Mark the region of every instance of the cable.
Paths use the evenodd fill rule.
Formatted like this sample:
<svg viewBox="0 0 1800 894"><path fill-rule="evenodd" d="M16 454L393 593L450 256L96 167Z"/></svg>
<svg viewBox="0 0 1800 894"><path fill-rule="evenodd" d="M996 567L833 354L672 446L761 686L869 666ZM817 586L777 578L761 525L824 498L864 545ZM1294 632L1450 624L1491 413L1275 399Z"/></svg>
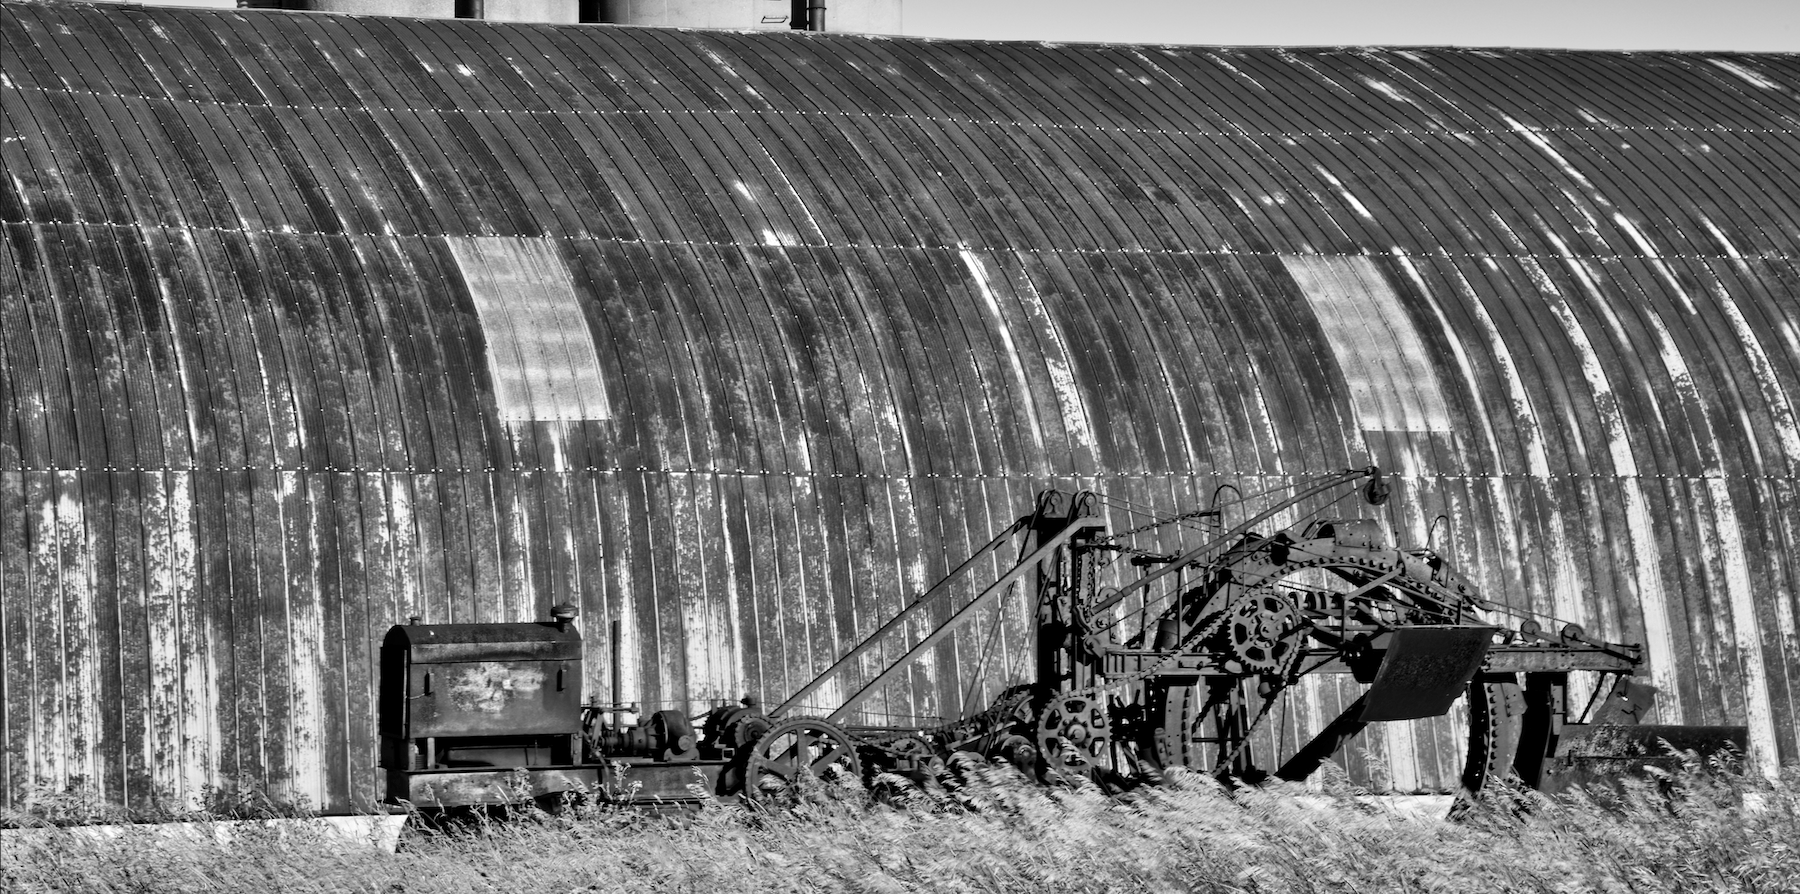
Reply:
<svg viewBox="0 0 1800 894"><path fill-rule="evenodd" d="M976 689L980 687L983 680L982 675L989 656L993 653L996 639L1003 626L1006 597L1016 591L1017 584L1009 588L1008 593L997 601L995 619L986 642L981 650L974 671L970 675L970 684L964 695L958 715L965 718L969 715L969 707L974 701Z"/></svg>

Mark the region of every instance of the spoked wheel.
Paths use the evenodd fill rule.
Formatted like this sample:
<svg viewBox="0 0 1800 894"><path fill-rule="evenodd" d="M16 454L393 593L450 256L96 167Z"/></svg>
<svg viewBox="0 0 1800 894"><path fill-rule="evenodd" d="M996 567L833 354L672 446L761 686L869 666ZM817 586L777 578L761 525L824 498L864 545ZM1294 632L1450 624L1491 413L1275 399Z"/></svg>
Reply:
<svg viewBox="0 0 1800 894"><path fill-rule="evenodd" d="M1361 719L1363 698L1350 701L1335 718L1327 718L1323 724L1297 722L1304 713L1292 687L1272 687L1261 679L1219 676L1188 685L1172 685L1151 689L1151 726L1157 760L1166 768L1180 766L1236 782L1257 784L1271 778L1304 782L1370 723ZM1469 684L1468 696L1454 711L1466 711L1469 740L1460 793L1460 800L1475 800L1489 783L1510 772L1519 748L1523 695L1517 679L1504 676L1479 677Z"/></svg>
<svg viewBox="0 0 1800 894"><path fill-rule="evenodd" d="M1270 774L1270 768L1258 766L1249 735L1264 702L1255 680L1232 676L1204 678L1195 684L1165 686L1153 694L1151 723L1156 742L1156 760L1164 767L1183 767L1225 778L1236 778L1255 783Z"/></svg>
<svg viewBox="0 0 1800 894"><path fill-rule="evenodd" d="M827 721L814 718L795 718L777 722L755 743L745 766L744 795L757 799L794 798L809 785L819 782L861 781L861 768L855 744L847 732Z"/></svg>

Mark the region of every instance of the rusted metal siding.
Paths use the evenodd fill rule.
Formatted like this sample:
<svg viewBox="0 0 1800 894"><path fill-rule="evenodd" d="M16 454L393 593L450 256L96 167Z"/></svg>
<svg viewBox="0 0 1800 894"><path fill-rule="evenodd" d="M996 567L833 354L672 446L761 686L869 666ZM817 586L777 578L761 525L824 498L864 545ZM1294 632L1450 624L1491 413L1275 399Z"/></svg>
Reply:
<svg viewBox="0 0 1800 894"><path fill-rule="evenodd" d="M626 621L625 691L653 703L791 692L1012 519L1047 485L1105 491L1116 529L1205 504L1225 482L1246 491L1373 459L1399 469L1400 498L1384 520L1402 541L1442 546L1498 598L1648 646L1665 722L1747 723L1759 758L1800 760L1800 478L1800 58L1782 55L1061 46L6 3L0 17L0 637L4 637L4 801L83 777L118 799L194 798L205 784L247 784L337 807L375 793L372 681L381 631L413 613L441 623L540 618L555 601L578 602L588 622L588 691L609 686L602 618ZM946 644L871 710L911 716L954 713L980 666L989 694L1024 656L1027 610L1016 597ZM1455 777L1455 721L1387 728L1351 769L1400 788L1441 786ZM1315 716L1282 727L1293 738L1347 697L1331 683L1308 683Z"/></svg>

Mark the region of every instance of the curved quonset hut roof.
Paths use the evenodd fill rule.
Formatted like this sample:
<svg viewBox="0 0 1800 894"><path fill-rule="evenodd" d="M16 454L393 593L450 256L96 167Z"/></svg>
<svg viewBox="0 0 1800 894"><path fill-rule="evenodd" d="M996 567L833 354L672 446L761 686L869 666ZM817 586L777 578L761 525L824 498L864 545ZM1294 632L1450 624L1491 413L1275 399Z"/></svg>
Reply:
<svg viewBox="0 0 1800 894"><path fill-rule="evenodd" d="M651 702L790 692L1025 508L1038 488L1088 486L1108 494L1115 529L1207 502L1222 482L1247 491L1374 459L1401 470L1387 522L1401 541L1442 546L1497 598L1647 644L1666 722L1748 723L1758 756L1795 760L1800 562L1800 59L1789 55L1061 46L45 5L4 5L0 195L0 552L7 798L83 776L117 797L192 796L206 782L246 782L336 805L374 790L373 651L385 626L414 613L436 622L533 619L562 599L584 607L592 659L607 653L599 618L626 619L626 691ZM1010 665L1023 649L1026 612L1015 602L927 661L879 711L952 713L974 668ZM1391 728L1371 742L1401 788L1454 780L1454 721ZM606 661L591 660L589 691L607 684Z"/></svg>

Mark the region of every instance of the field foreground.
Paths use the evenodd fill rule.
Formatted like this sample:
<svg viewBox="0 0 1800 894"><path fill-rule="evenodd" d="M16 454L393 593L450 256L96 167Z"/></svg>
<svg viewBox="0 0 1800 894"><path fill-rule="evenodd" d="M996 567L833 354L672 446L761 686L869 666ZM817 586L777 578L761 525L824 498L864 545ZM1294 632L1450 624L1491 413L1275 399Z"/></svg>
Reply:
<svg viewBox="0 0 1800 894"><path fill-rule="evenodd" d="M1092 791L1038 789L997 770L982 770L952 799L915 797L899 805L875 804L862 791L823 787L789 808L755 810L719 805L670 817L581 808L470 823L444 832L409 831L397 854L289 833L222 845L205 840L173 843L147 833L99 843L57 835L9 845L0 861L0 887L10 892L280 891L285 892L801 892L1163 892L1527 891L1532 892L1800 892L1800 767L1775 784L1744 777L1694 777L1606 796L1549 800L1528 791L1503 798L1457 822L1412 818L1359 802L1345 786L1308 798L1295 788L1226 793L1208 779L1190 776L1117 800Z"/></svg>

